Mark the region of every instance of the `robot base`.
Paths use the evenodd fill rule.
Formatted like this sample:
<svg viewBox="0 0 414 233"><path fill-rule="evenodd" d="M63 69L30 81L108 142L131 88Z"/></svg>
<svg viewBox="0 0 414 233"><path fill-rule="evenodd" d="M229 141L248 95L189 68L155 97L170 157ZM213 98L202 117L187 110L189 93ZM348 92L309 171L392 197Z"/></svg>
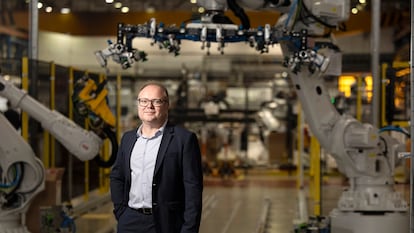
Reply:
<svg viewBox="0 0 414 233"><path fill-rule="evenodd" d="M374 214L370 215L354 212L345 212L334 209L330 215L331 229L331 233L390 233L388 232L409 233L409 216L407 212L397 212L387 213L380 215L376 215Z"/></svg>
<svg viewBox="0 0 414 233"><path fill-rule="evenodd" d="M0 215L0 233L30 233L26 226L22 224L22 216L19 214L11 214L7 216L4 216Z"/></svg>

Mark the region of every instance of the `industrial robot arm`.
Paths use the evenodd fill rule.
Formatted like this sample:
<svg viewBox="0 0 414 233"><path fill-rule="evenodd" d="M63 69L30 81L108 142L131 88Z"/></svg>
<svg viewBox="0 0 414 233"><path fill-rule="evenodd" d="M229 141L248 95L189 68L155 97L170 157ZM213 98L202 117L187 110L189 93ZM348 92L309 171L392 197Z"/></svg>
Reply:
<svg viewBox="0 0 414 233"><path fill-rule="evenodd" d="M319 60L309 61L301 57L299 54L293 54L288 64L290 75L302 106L307 122L313 133L318 139L322 147L335 158L339 170L349 178L350 189L344 193L338 205L342 210L365 211L404 211L407 207L406 203L397 195L390 197L388 192L393 192L393 183L394 169L398 162L398 153L405 151L405 146L386 134L380 134L379 130L369 124L362 123L347 115L340 115L330 101L330 97L324 86L323 76L327 73L322 69L330 64L321 65ZM329 63L330 54L325 53L323 63ZM283 48L288 45L282 44Z"/></svg>
<svg viewBox="0 0 414 233"><path fill-rule="evenodd" d="M34 153L30 146L10 124L3 114L0 114L0 132L1 136L0 145L0 232L5 232L6 229L14 232L23 233L28 232L24 224L25 214L29 207L30 203L37 194L44 189L45 174L43 164ZM103 138L91 131L85 130L58 112L47 108L26 93L9 82L2 76L0 76L0 96L5 97L11 104L13 108L20 108L35 120L41 123L42 127L52 135L75 156L83 161L99 158L98 157ZM87 95L95 89L89 87L81 89L83 92L79 99L88 98L89 102L85 101L88 108L92 108L101 116L105 116L106 111L101 112L101 100L94 98L103 96L99 93L105 94L102 90L98 92L92 92L98 95L89 98ZM110 117L104 117L109 120L107 124L111 125L115 121ZM116 154L117 146L116 139L112 149ZM109 135L109 129L105 132Z"/></svg>
<svg viewBox="0 0 414 233"><path fill-rule="evenodd" d="M122 68L126 69L132 66L135 62L147 60L145 52L132 47L132 40L137 37L151 39L151 45L158 45L160 49L166 49L174 55L179 55L181 40L198 41L202 43L201 49L207 49L207 55L212 43L216 43L219 51L223 54L225 43L246 42L261 53L267 53L272 45L284 40L291 40L291 33L306 28L308 34L320 36L324 34L326 28L342 28L340 23L348 18L350 6L350 1L334 0L275 0L265 1L243 0L200 0L197 4L205 9L205 13L201 14L199 20L195 20L189 23L183 23L179 27L169 26L159 23L153 18L143 24L133 25L117 24L117 38L116 43L108 42L109 46L105 49L94 52L101 67L107 67L107 61L109 57L115 62L121 64ZM267 24L256 28L250 28L250 24L247 16L239 5L258 10L268 8L274 8L283 14L276 25ZM236 25L229 19L224 14L230 8L241 21L242 25Z"/></svg>
<svg viewBox="0 0 414 233"><path fill-rule="evenodd" d="M321 49L318 54L324 59L307 59L313 55L308 53L307 45L303 44L302 50L291 52L289 42L285 42L281 44L283 52L290 57L287 65L307 122L312 132L326 151L333 156L337 163L339 171L343 173L349 180L349 186L340 196L337 207L331 212L330 217L331 232L338 233L353 232L357 233L368 232L379 232L383 233L393 231L408 232L408 205L402 194L396 191L394 185L394 176L395 168L399 162L399 153L405 152L405 145L386 134L382 133L372 125L359 122L351 116L339 114L335 107L331 104L329 95L324 86L324 77L330 64L330 58L335 57L336 52L329 49Z"/></svg>
<svg viewBox="0 0 414 233"><path fill-rule="evenodd" d="M24 91L16 87L11 83L5 80L4 77L0 76L0 95L9 100L14 108L20 108L28 114L32 118L41 123L42 127L48 131L72 153L81 160L85 161L93 159L99 152L102 141L102 139L92 132L81 128L72 121L58 112L47 108L29 95Z"/></svg>
<svg viewBox="0 0 414 233"><path fill-rule="evenodd" d="M4 232L7 230L15 230L20 233L28 232L22 221L29 207L31 201L38 193L44 189L45 174L43 164L35 155L31 147L20 135L3 114L0 114L0 130L1 134L0 147L0 232Z"/></svg>

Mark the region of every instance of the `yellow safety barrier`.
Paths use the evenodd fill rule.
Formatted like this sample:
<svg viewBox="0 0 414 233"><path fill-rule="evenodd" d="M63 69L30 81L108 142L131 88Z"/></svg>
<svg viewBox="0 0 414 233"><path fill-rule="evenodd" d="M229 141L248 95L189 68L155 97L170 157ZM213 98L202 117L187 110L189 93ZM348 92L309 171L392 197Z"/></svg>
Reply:
<svg viewBox="0 0 414 233"><path fill-rule="evenodd" d="M316 216L320 216L321 214L321 168L320 163L321 159L320 152L320 146L318 141L316 137L312 135L310 145L310 153L311 161L310 170L312 195L313 199L314 215Z"/></svg>
<svg viewBox="0 0 414 233"><path fill-rule="evenodd" d="M29 84L28 75L29 77L29 61L27 57L23 57L22 60L22 89L28 92ZM23 111L21 114L22 121L21 132L23 138L27 141L29 140L29 134L28 130L29 126L29 118L27 113Z"/></svg>

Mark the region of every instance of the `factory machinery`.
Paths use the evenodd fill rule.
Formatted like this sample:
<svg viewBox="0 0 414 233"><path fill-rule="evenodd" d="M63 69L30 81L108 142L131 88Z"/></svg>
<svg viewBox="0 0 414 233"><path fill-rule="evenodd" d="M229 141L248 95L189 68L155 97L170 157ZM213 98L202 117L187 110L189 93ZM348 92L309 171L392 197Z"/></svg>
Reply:
<svg viewBox="0 0 414 233"><path fill-rule="evenodd" d="M381 133L374 126L362 123L349 116L339 114L331 102L324 85L324 75L341 75L341 54L339 49L325 33L327 29L342 29L342 23L348 19L350 7L350 0L274 0L258 1L238 0L201 0L197 3L206 10L199 19L180 26L167 26L152 19L143 24L131 25L118 24L117 41L106 48L95 53L100 64L106 68L109 57L125 69L129 68L136 62L147 60L146 52L132 46L132 40L137 37L148 38L155 45L175 55L179 55L181 40L200 41L203 49L210 49L212 43L217 44L219 52L224 53L225 43L246 42L261 53L267 53L273 44L280 44L290 76L303 109L306 120L312 132L317 138L323 148L335 158L338 168L349 180L349 187L341 194L337 206L329 215L329 230L333 233L375 233L408 232L409 222L408 205L401 194L394 190L394 171L399 161L399 155L406 147L387 134ZM270 8L283 13L274 25L267 24L263 27L251 28L248 18L240 5L252 9L263 9ZM242 25L233 24L224 14L227 9L231 10L240 18Z"/></svg>
<svg viewBox="0 0 414 233"><path fill-rule="evenodd" d="M6 80L4 76L0 76L0 95L8 100L13 108L19 108L35 120L41 123L42 127L52 135L72 154L82 161L95 160L101 167L109 167L114 163L118 146L114 130L115 120L106 102L107 91L104 82L97 84L86 76L77 81L72 98L77 112L90 123L90 131L86 130L55 110L51 110L33 98L26 92L18 88L11 82ZM25 223L26 214L33 200L45 187L45 170L43 164L33 151L29 144L11 124L4 115L0 113L0 133L1 137L0 144L0 233L29 233ZM102 143L104 139L109 139L111 143L112 153L108 160L103 160L99 155Z"/></svg>

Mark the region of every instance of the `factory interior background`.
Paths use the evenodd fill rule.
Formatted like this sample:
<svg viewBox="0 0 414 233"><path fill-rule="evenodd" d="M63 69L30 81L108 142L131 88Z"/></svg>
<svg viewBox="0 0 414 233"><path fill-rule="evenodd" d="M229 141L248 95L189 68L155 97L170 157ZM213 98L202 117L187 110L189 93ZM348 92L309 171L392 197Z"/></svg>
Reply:
<svg viewBox="0 0 414 233"><path fill-rule="evenodd" d="M352 233L338 229L328 231L327 218L337 206L340 195L349 185L349 177L344 175L335 158L318 143L317 134L311 130L286 66L282 49L278 43L272 44L266 54L258 52L246 42L226 43L222 51L212 42L210 48L203 48L200 41L181 40L179 54L173 54L148 38L134 38L131 46L147 53L146 61L135 62L126 70L109 57L104 68L95 54L117 41L118 22L133 25L144 24L153 18L167 25L179 26L200 14L195 4L187 0L164 1L130 0L111 1L97 0L67 0L63 1L37 0L37 10L31 9L31 1L1 0L0 49L0 69L4 80L23 90L48 109L57 111L82 128L89 130L101 127L99 121L96 125L79 102L84 97L81 89L90 84L94 88L104 82L105 93L101 93L105 103L97 108L109 108L102 118L115 132L114 141L119 140L123 133L140 125L136 109L136 95L141 85L150 80L159 81L166 85L170 94L170 120L195 132L198 136L203 158L204 185L201 233L264 232L315 232ZM399 129L387 131L406 151L410 150L410 68L410 0L353 1L349 3L352 9L344 31L332 30L331 36L340 51L339 57L331 64L329 69L341 69L341 75L323 77L323 82L333 108L341 115L348 115L362 123L373 124L373 119L377 119L376 128L395 127ZM22 117L18 134L27 141L35 156L41 160L46 173L44 190L35 195L23 219L30 232L116 232L116 222L113 216L109 190L110 166L104 163L112 158L111 150L113 141L107 140L100 150L101 162L80 160L20 105L15 108ZM410 159L401 159L395 163L393 178L396 189L410 206ZM246 9L252 28L275 23L282 13L277 9ZM381 3L378 35L373 35L373 5ZM7 153L0 142L0 174L5 177L9 176L8 171L3 171L2 156ZM371 232L364 226L376 221L370 218L369 223L358 220L355 224L361 228L354 232ZM6 96L0 95L0 111L4 112L8 109ZM0 232L5 232L8 222L0 220ZM7 193L10 188L0 185L0 193ZM8 131L0 131L1 138L9 137ZM232 13L226 12L227 17L239 21ZM63 220L68 220L72 226L62 226ZM377 53L378 63L373 62L373 52ZM69 13L61 13L60 8L69 8ZM373 43L379 43L376 51L372 50ZM8 207L1 207L0 212L6 211ZM373 72L373 65L379 70Z"/></svg>

